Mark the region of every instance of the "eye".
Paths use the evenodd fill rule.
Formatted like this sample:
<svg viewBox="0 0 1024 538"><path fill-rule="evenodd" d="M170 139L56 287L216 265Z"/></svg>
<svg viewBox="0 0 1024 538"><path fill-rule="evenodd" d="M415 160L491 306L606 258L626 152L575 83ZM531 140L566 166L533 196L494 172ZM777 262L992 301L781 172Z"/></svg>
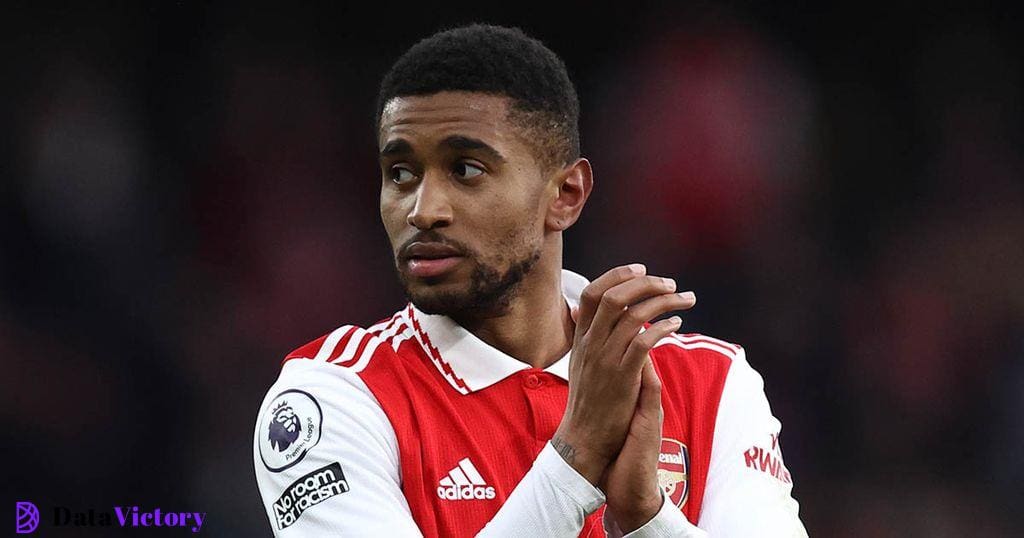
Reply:
<svg viewBox="0 0 1024 538"><path fill-rule="evenodd" d="M395 166L390 169L390 179L397 184L404 184L414 179L415 175L413 172L406 168Z"/></svg>
<svg viewBox="0 0 1024 538"><path fill-rule="evenodd" d="M453 173L463 179L472 179L484 174L484 170L481 168L472 164L464 162L460 162L453 166Z"/></svg>

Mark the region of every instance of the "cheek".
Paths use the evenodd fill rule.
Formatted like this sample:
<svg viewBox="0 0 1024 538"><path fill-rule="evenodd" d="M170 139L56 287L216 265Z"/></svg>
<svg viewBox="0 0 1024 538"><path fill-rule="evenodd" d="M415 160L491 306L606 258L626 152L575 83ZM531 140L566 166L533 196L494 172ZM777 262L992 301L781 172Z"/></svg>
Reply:
<svg viewBox="0 0 1024 538"><path fill-rule="evenodd" d="M405 220L406 214L403 210L400 200L395 197L382 193L380 201L380 211L381 219L389 236L393 236L401 227Z"/></svg>
<svg viewBox="0 0 1024 538"><path fill-rule="evenodd" d="M488 222L491 231L491 251L502 259L513 258L519 259L524 252L533 250L540 239L539 229L536 225L537 216L532 208L520 207L517 211L511 212L502 210L491 212Z"/></svg>

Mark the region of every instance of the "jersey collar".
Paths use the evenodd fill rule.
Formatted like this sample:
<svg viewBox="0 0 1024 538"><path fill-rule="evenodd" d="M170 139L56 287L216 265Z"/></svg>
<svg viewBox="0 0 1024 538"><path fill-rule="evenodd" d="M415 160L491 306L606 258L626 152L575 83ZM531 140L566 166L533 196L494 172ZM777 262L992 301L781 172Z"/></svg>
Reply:
<svg viewBox="0 0 1024 538"><path fill-rule="evenodd" d="M488 387L519 371L529 369L529 365L506 354L481 340L447 316L427 314L410 304L411 315L416 338L428 356L446 380L459 392L466 394ZM570 308L578 306L582 290L589 282L584 276L562 268L561 281L562 295ZM565 355L544 370L567 381L571 349Z"/></svg>

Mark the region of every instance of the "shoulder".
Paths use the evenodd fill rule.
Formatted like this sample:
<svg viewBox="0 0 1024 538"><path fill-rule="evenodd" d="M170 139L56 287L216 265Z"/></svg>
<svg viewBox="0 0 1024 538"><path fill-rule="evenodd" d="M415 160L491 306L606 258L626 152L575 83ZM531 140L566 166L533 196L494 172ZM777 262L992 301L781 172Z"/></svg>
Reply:
<svg viewBox="0 0 1024 538"><path fill-rule="evenodd" d="M709 360L723 359L733 360L742 359L744 350L740 345L699 333L689 333L685 334L673 333L656 342L655 348L669 346L667 349L678 348L675 352L677 356L714 357ZM701 351L707 351L713 354L701 353ZM677 350L684 350L691 353L682 352Z"/></svg>
<svg viewBox="0 0 1024 538"><path fill-rule="evenodd" d="M329 450L360 443L382 447L391 455L395 445L393 428L381 403L362 373L374 363L385 363L394 353L388 343L372 332L373 326L365 328L354 325L343 325L289 352L283 359L280 374L266 392L259 409L255 433L255 456L269 472L275 473L297 463L308 450L319 444L322 434Z"/></svg>
<svg viewBox="0 0 1024 538"><path fill-rule="evenodd" d="M351 325L343 325L297 348L286 355L278 377L266 392L259 409L253 431L253 459L257 482L267 515L277 531L296 524L293 534L317 534L328 527L343 534L357 528L371 528L386 521L373 510L391 508L401 480L400 455L395 430L381 403L363 377L363 372L391 352L390 347L367 328ZM302 513L325 501L332 504L307 516ZM349 491L350 484L359 494L341 495ZM408 514L408 508L400 505L396 508Z"/></svg>
<svg viewBox="0 0 1024 538"><path fill-rule="evenodd" d="M403 341L413 335L407 309L403 309L367 327L349 324L343 325L321 336L298 347L287 354L281 362L283 371L300 364L308 368L307 360L317 364L329 364L356 373L363 372L373 360L386 360L398 346Z"/></svg>
<svg viewBox="0 0 1024 538"><path fill-rule="evenodd" d="M677 385L682 382L688 385L686 392L695 396L735 398L763 397L764 381L761 375L748 361L744 346L698 333L672 334L659 340L652 350L651 355L659 374L667 385Z"/></svg>
<svg viewBox="0 0 1024 538"><path fill-rule="evenodd" d="M364 328L356 325L342 325L336 329L298 347L287 354L282 361L282 371L300 364L309 367L307 361L319 364L329 364L357 372L365 368L369 362L376 354L381 344L381 340Z"/></svg>
<svg viewBox="0 0 1024 538"><path fill-rule="evenodd" d="M366 408L383 409L387 404L402 400L405 393L404 375L405 361L396 351L401 343L413 337L408 307L367 327L349 324L342 325L333 330L294 349L282 358L280 374L267 393L261 413L266 413L280 395L288 391L305 393L321 404L336 408Z"/></svg>
<svg viewBox="0 0 1024 538"><path fill-rule="evenodd" d="M684 334L677 333L673 333L657 341L654 345L654 347L669 345L688 350L704 350L713 351L716 355L729 360L736 360L742 354L743 348L741 345L703 334L693 332Z"/></svg>
<svg viewBox="0 0 1024 538"><path fill-rule="evenodd" d="M326 415L349 415L354 409L363 421L377 429L387 429L386 420L377 420L383 416L381 403L361 374L374 363L385 363L394 352L386 338L380 338L380 330L392 318L387 318L366 328L349 324L343 325L294 349L283 357L279 376L269 387L260 406L259 417L262 427L258 428L257 436L281 420L281 416L300 413L296 406L302 407L301 414L318 422ZM320 430L319 423L313 429Z"/></svg>
<svg viewBox="0 0 1024 538"><path fill-rule="evenodd" d="M364 327L345 324L294 349L286 355L282 361L279 375L266 392L260 412L262 418L277 414L277 409L285 401L289 405L302 401L308 408L307 415L322 415L324 407L340 409L365 408L379 408L380 404L360 374L374 361L379 361L391 348Z"/></svg>
<svg viewBox="0 0 1024 538"><path fill-rule="evenodd" d="M681 369L686 371L692 379L703 379L724 381L725 376L735 370L749 369L744 348L737 344L698 333L681 334L673 333L657 341L652 350L652 356L661 369L677 370Z"/></svg>

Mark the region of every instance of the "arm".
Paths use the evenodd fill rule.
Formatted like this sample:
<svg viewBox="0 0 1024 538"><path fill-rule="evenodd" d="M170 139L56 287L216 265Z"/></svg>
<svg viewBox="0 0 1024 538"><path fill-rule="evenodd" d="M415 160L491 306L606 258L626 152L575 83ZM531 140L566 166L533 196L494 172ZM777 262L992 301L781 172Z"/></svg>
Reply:
<svg viewBox="0 0 1024 538"><path fill-rule="evenodd" d="M532 467L492 519L478 535L479 537L494 538L523 535L542 536L577 536L582 528L585 517L597 510L605 501L605 495L564 461L549 441L537 457Z"/></svg>
<svg viewBox="0 0 1024 538"><path fill-rule="evenodd" d="M287 362L278 381L270 388L259 413L254 440L254 463L259 490L275 537L338 535L409 537L421 536L401 489L400 459L394 430L379 404L357 374L337 365L309 360L294 360ZM577 536L586 517L605 503L604 495L564 461L549 442L538 456L533 466L479 536L504 537L526 532L538 536ZM275 472L282 455L297 450L305 434L282 451L269 442L269 420L275 408L286 400L303 425L309 424L309 398L315 400L323 417L319 440L294 464ZM312 494L306 484L315 486Z"/></svg>
<svg viewBox="0 0 1024 538"><path fill-rule="evenodd" d="M707 533L690 523L679 509L664 494L657 480L658 458L661 444L663 413L661 406L661 383L653 366L649 361L642 370L642 384L637 407L623 449L607 471L605 487L608 495L608 506L604 514L603 524L609 538L651 538L666 537L689 538L707 538ZM655 508L641 508L646 504L643 499L653 499ZM630 531L624 535L623 528Z"/></svg>
<svg viewBox="0 0 1024 538"><path fill-rule="evenodd" d="M636 538L659 536L701 537L705 534L689 523L663 496L656 480L661 433L660 381L650 361L649 352L656 342L679 327L681 320L677 315L646 326L646 321L666 312L692 308L696 299L692 292L674 293L677 284L670 279L647 276L644 266L623 266L607 272L583 290L579 307L570 313L576 323L570 372L568 405L554 441L564 459L591 483L600 483L608 494L605 527L614 536L622 536L623 531Z"/></svg>
<svg viewBox="0 0 1024 538"><path fill-rule="evenodd" d="M748 365L742 349L730 369L719 405L706 492L698 526L691 525L677 508L666 500L657 515L635 531L624 534L625 538L650 538L667 536L728 538L754 536L795 538L808 536L798 516L798 503L791 497L792 479L782 460L781 448L778 441L781 424L771 413L764 391L762 377ZM637 435L638 442L631 445L629 441L612 467L608 481L608 508L603 521L609 538L624 537L615 516L614 504L637 494L621 490L631 482L638 484L644 481L645 469L656 467L656 452L645 455L643 437L650 439L646 446L654 449L659 430L657 434ZM644 430L641 423L644 400L641 396L640 407L630 431L630 439ZM654 402L648 402L646 407L654 409ZM642 463L645 457L651 460L646 466ZM626 470L615 473L620 466ZM645 429L654 430L653 425Z"/></svg>
<svg viewBox="0 0 1024 538"><path fill-rule="evenodd" d="M641 527L624 535L612 513L606 511L603 522L608 538L661 538L665 537L684 538L708 538L708 533L693 525L686 519L681 510L674 505L668 498L663 496L663 503L655 516Z"/></svg>
<svg viewBox="0 0 1024 538"><path fill-rule="evenodd" d="M368 534L402 537L420 536L400 487L399 455L394 431L376 399L356 374L333 364L300 359L287 361L279 378L269 391L261 407L254 437L254 462L257 481L266 512L275 536L363 535ZM285 421L293 413L299 418L301 436L281 450L284 443L271 443L269 422L275 418L274 410L283 402L292 407L292 413L282 409L276 414ZM310 431L311 418L314 436L304 447L302 442ZM296 449L301 452L286 460Z"/></svg>
<svg viewBox="0 0 1024 538"><path fill-rule="evenodd" d="M624 486L613 488L619 510L628 514L626 527L632 529L647 523L628 536L638 538L667 535L697 538L705 535L690 524L680 512L662 497L655 477L661 432L660 383L649 360L649 351L658 340L678 328L681 321L678 316L643 327L646 321L668 311L688 309L696 302L692 293L675 294L675 282L646 274L646 268L637 265L616 267L584 288L579 306L570 310L575 327L569 379L569 402L558 430L536 460L533 467L481 534L488 536L524 535L551 536L577 536L585 517L606 501L603 493L594 486L605 476L619 474L624 478L607 480ZM640 480L649 496L636 496L635 480L626 479L631 464L617 465L613 461L642 461L648 473ZM570 521L572 525L550 526L555 521ZM530 524L537 517L547 523Z"/></svg>
<svg viewBox="0 0 1024 538"><path fill-rule="evenodd" d="M798 502L791 496L792 480L783 463L779 435L782 424L772 414L764 389L763 379L747 362L745 352L741 351L730 368L719 405L706 490L698 526L717 538L753 536L774 537L806 537L807 533L798 516Z"/></svg>

